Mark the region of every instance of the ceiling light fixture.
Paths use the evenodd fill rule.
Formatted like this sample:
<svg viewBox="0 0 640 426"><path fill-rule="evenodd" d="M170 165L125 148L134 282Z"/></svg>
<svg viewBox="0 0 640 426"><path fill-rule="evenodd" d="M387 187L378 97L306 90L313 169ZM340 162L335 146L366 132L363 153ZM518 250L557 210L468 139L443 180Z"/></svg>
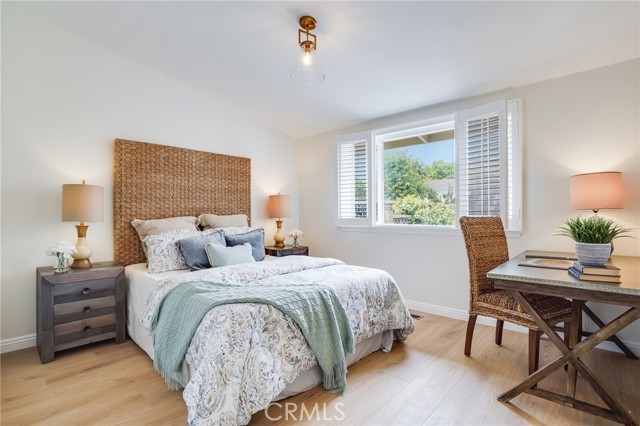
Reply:
<svg viewBox="0 0 640 426"><path fill-rule="evenodd" d="M317 63L317 58L315 53L317 49L317 39L316 35L309 32L315 29L317 21L312 16L305 15L300 18L299 22L301 29L298 30L298 41L301 51L299 61L291 75L291 79L302 84L314 84L322 82L326 77Z"/></svg>

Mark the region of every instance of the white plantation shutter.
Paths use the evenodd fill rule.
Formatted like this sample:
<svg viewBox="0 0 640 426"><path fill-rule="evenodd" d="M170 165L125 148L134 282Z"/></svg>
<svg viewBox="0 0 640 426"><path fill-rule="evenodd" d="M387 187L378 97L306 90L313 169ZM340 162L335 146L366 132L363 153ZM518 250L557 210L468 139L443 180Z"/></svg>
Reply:
<svg viewBox="0 0 640 426"><path fill-rule="evenodd" d="M359 225L364 226L370 224L371 208L369 168L370 156L370 133L365 132L355 134L339 136L337 143L337 219L338 225Z"/></svg>
<svg viewBox="0 0 640 426"><path fill-rule="evenodd" d="M458 202L459 216L501 216L506 224L507 166L505 108L504 100L461 112L458 115L457 135L456 139L458 152Z"/></svg>

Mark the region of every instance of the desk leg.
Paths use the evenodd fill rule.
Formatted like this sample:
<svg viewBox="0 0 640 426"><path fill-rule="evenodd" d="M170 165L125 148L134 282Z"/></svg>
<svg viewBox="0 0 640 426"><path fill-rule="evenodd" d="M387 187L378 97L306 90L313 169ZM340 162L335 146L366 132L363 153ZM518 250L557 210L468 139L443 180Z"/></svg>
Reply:
<svg viewBox="0 0 640 426"><path fill-rule="evenodd" d="M638 357L615 335L613 335L608 339L613 342L631 359L638 360ZM584 303L582 308L584 313L600 328L604 327L605 325L603 321Z"/></svg>
<svg viewBox="0 0 640 426"><path fill-rule="evenodd" d="M563 355L529 376L526 380L498 397L500 402L507 402L523 392L531 393L537 396L606 418L620 422L628 426L638 426L636 422L620 403L607 393L579 357L633 322L640 317L640 308L632 308L624 313L571 349L565 344L552 327L548 325L529 303L521 292L514 290L509 290L515 299L519 302L525 311L530 314L541 330L547 335L549 339L560 351ZM562 367L567 362L571 363L579 373L610 409L609 410L577 400L570 396L564 396L547 391L541 392L534 386L554 371Z"/></svg>
<svg viewBox="0 0 640 426"><path fill-rule="evenodd" d="M569 341L568 339L569 349L573 349L578 342L579 338L582 309L583 302L578 300L572 300L572 315L571 319ZM567 372L567 395L571 397L575 397L576 388L577 374L575 367L569 362Z"/></svg>

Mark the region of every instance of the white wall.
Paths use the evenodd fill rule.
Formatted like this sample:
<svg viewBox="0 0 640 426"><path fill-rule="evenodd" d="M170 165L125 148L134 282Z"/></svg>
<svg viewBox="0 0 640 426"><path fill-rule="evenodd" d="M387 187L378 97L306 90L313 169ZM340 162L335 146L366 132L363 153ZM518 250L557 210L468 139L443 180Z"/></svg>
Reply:
<svg viewBox="0 0 640 426"><path fill-rule="evenodd" d="M248 120L241 111L233 110L188 88L18 10L9 3L2 3L2 132L1 174L2 196L1 338L5 340L35 333L35 267L53 265L53 258L43 254L46 248L58 240L76 241L74 223L60 222L61 184L80 183L82 179L105 188L105 222L90 224L87 239L94 252L93 261L113 260L112 190L113 170L113 140L118 137L252 158L252 216L254 226L264 226L268 243L276 230L274 221L266 218L265 206L267 195L280 192L292 195L292 218L285 220L285 231L298 226L298 196L297 169L285 165L295 164L298 157L295 140L265 125Z"/></svg>
<svg viewBox="0 0 640 426"><path fill-rule="evenodd" d="M520 238L509 238L510 254L515 255L527 249L572 251L572 240L554 235L564 219L586 213L573 211L569 207L569 176L578 173L611 170L622 171L625 199L625 210L602 211L601 215L612 217L625 226L633 228L637 238L640 225L640 158L639 59L611 66L481 97L417 110L363 124L345 131L354 131L414 122L449 113L504 97L521 97L523 106L524 172L524 233ZM458 310L466 310L468 303L468 269L464 243L461 235L449 236L340 231L335 224L335 199L336 177L334 132L305 139L300 148L301 227L314 255L338 257L349 263L385 269L395 277L406 299ZM640 256L639 239L616 239L615 254ZM640 324L635 324L620 333L623 338L640 344ZM599 306L595 309L608 320L621 311L619 307Z"/></svg>

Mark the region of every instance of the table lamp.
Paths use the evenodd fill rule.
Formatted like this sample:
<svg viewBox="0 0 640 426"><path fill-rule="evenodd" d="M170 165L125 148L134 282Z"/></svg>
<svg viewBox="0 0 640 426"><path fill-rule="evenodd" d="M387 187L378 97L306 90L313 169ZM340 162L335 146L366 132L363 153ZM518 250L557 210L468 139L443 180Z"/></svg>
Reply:
<svg viewBox="0 0 640 426"><path fill-rule="evenodd" d="M582 174L571 176L570 181L570 198L571 208L575 210L592 210L596 214L601 209L619 209L623 208L623 200L621 172L602 172Z"/></svg>
<svg viewBox="0 0 640 426"><path fill-rule="evenodd" d="M276 218L277 230L274 236L275 243L274 246L281 248L285 246L284 244L285 236L282 227L282 218L286 218L290 217L290 196L278 194L279 195L272 195L268 197L267 212L270 218Z"/></svg>
<svg viewBox="0 0 640 426"><path fill-rule="evenodd" d="M75 258L70 268L91 268L92 265L89 259L92 254L92 250L87 244L86 239L86 235L88 227L84 222L102 222L104 219L104 187L93 185L87 185L83 179L82 184L64 184L62 187L62 221L66 222L70 221L75 222L79 221L80 225L76 225L78 239L76 245L77 253L71 255Z"/></svg>

